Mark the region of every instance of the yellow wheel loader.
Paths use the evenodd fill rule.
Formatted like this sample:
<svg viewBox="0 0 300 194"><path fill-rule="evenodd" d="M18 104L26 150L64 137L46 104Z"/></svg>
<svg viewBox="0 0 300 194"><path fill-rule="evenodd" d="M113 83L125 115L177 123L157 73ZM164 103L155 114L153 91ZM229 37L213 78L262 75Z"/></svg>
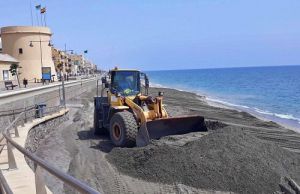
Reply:
<svg viewBox="0 0 300 194"><path fill-rule="evenodd" d="M183 134L191 132L203 131L207 131L203 117L199 116L169 117L163 105L163 93L159 92L157 97L152 97L148 95L149 81L147 75L137 70L131 70L114 68L114 69L109 71L108 75L102 78L102 88L100 97L98 93L99 84L97 80L97 95L94 99L94 133L97 135L102 135L109 132L111 140L115 146L124 147L130 147L137 146L141 147L149 144L151 139L158 139L164 136L179 134ZM142 85L142 80L144 81Z"/></svg>

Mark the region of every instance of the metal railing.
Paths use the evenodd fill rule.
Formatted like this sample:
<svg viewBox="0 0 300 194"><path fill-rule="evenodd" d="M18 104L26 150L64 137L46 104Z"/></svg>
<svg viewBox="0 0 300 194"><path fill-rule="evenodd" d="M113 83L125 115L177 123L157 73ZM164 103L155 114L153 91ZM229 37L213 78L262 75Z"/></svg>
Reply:
<svg viewBox="0 0 300 194"><path fill-rule="evenodd" d="M6 180L3 175L1 169L0 171L0 181L1 185L0 190L1 194L4 193L9 194L13 194L13 193Z"/></svg>
<svg viewBox="0 0 300 194"><path fill-rule="evenodd" d="M36 193L43 194L47 194L46 186L42 176L41 171L44 170L53 175L77 191L81 193L96 194L100 193L83 182L60 170L27 150L14 141L11 137L11 134L15 133L15 137L19 137L18 127L20 124L23 125L30 120L35 118L37 109L31 109L20 113L10 124L2 133L2 137L0 138L0 142L6 140L7 153L8 157L8 166L9 170L17 169L17 165L15 159L12 149L15 148L25 156L33 162L34 166L33 170L35 175L35 179ZM7 183L0 169L0 193L12 194L13 193L11 189ZM44 113L49 114L56 113L64 107L58 106L54 107L47 107ZM10 131L14 128L14 132Z"/></svg>
<svg viewBox="0 0 300 194"><path fill-rule="evenodd" d="M11 116L14 118L15 118L15 116L25 111L27 111L31 110L35 108L34 106L30 106L22 108L8 110L0 111L0 117Z"/></svg>

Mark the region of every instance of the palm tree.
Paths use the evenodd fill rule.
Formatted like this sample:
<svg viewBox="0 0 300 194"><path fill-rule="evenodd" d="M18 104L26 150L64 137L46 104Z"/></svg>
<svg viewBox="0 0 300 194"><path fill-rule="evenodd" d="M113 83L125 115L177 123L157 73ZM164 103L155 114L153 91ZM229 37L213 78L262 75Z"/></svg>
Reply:
<svg viewBox="0 0 300 194"><path fill-rule="evenodd" d="M19 66L19 64L17 64L13 63L13 65L12 63L9 70L13 77L14 76L16 75L17 77L17 79L19 87L21 87L19 79L19 74L22 74L17 70L23 67Z"/></svg>

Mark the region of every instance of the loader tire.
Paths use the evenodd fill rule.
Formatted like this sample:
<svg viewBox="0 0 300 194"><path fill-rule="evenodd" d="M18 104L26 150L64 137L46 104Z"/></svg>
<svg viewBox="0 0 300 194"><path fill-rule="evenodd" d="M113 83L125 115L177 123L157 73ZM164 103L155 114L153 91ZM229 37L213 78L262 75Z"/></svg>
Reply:
<svg viewBox="0 0 300 194"><path fill-rule="evenodd" d="M132 113L131 113L127 111L125 111L121 112L115 113L111 119L110 124L110 137L115 146L122 147L134 147L136 144L136 138L138 130L138 127L137 122Z"/></svg>
<svg viewBox="0 0 300 194"><path fill-rule="evenodd" d="M99 126L98 116L96 110L94 110L94 130L93 128L94 135L105 135L106 131L106 129L102 127Z"/></svg>

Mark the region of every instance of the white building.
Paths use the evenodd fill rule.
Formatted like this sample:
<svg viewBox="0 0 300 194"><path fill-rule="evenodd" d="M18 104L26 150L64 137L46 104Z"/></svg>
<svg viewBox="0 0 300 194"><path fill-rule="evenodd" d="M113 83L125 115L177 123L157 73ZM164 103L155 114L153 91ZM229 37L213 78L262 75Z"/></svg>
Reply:
<svg viewBox="0 0 300 194"><path fill-rule="evenodd" d="M16 64L20 63L16 59L11 56L7 54L0 53L0 81L15 80L16 80L16 76L12 76L12 75L9 70L11 65L12 64Z"/></svg>

